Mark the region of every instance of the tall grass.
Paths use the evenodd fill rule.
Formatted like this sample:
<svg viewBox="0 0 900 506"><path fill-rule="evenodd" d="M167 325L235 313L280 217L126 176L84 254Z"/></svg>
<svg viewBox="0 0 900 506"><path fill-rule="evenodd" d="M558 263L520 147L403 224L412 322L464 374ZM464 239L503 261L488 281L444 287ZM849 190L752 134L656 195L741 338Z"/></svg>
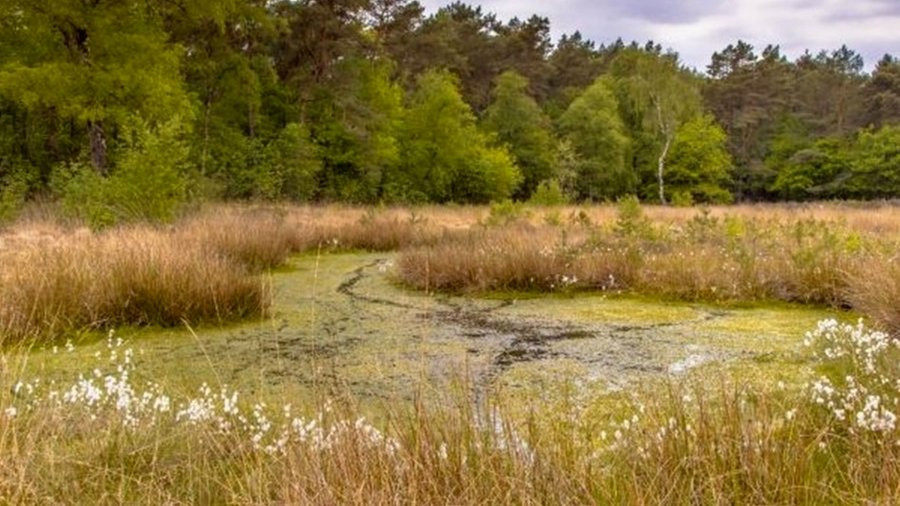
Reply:
<svg viewBox="0 0 900 506"><path fill-rule="evenodd" d="M98 358L104 373L84 375L70 384L49 385L0 371L0 498L15 503L406 504L895 504L900 497L900 455L896 418L899 342L863 328L824 322L807 337L821 377L808 387L751 384L728 378L654 382L614 399L562 393L532 407L526 416L509 415L501 398L490 397L485 406L477 405L465 393L391 410L385 422L375 425L357 416L351 404L322 403L304 414L291 407L247 402L229 390L216 391L204 386L195 396L170 397L157 386L134 381L140 374L129 350L110 344L116 361Z"/></svg>
<svg viewBox="0 0 900 506"><path fill-rule="evenodd" d="M890 331L900 335L900 258L895 251L893 256L883 255L874 255L861 259L850 273L850 282L847 288L847 300L851 305L881 324Z"/></svg>
<svg viewBox="0 0 900 506"><path fill-rule="evenodd" d="M896 238L881 238L825 222L806 220L745 219L732 217L721 219L702 213L679 225L660 224L640 216L618 220L616 224L552 226L521 223L492 228L479 228L433 243L403 250L397 262L399 276L406 284L419 289L476 292L499 290L557 291L562 290L627 291L688 300L727 301L776 300L855 308L889 328L897 330L900 301L897 260L890 258L898 244Z"/></svg>
<svg viewBox="0 0 900 506"><path fill-rule="evenodd" d="M0 335L15 340L36 336L53 336L69 330L108 327L125 324L170 326L191 323L219 322L262 315L269 303L270 292L262 280L249 277L244 269L199 247L174 241L169 235L149 229L121 229L110 235L74 235L30 245L4 254L0 276Z"/></svg>
<svg viewBox="0 0 900 506"><path fill-rule="evenodd" d="M398 261L400 277L414 288L460 291L590 289L635 291L692 300L749 300L772 299L856 307L893 329L897 329L896 265L883 261L900 236L889 218L900 213L895 205L869 209L832 205L714 208L706 211L650 207L626 218L612 207L530 209L493 227L487 209L478 207L365 210L345 207L266 207L211 206L166 228L128 227L93 233L32 218L0 235L0 330L17 339L39 332L46 336L67 329L132 324L174 325L181 321L221 321L262 314L269 299L262 282L250 276L285 265L290 255L311 250L404 250ZM790 212L822 219L786 219Z"/></svg>
<svg viewBox="0 0 900 506"><path fill-rule="evenodd" d="M43 220L27 223L0 237L0 337L17 341L30 337L53 337L72 330L114 327L121 324L175 326L184 323L215 323L261 316L269 306L271 295L265 281L255 275L285 265L290 255L310 250L368 249L386 251L414 244L429 244L442 234L439 228L416 219L357 212L357 220L308 222L277 208L247 208L219 206L188 217L168 228L145 226L120 227L99 232L64 227Z"/></svg>

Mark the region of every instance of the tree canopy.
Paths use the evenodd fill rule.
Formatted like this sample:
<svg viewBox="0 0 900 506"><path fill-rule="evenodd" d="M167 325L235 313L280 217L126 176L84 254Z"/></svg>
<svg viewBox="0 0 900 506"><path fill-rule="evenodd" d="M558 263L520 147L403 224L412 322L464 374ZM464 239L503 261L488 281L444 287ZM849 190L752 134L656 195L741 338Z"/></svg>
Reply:
<svg viewBox="0 0 900 506"><path fill-rule="evenodd" d="M647 201L706 201L897 197L897 132L900 121L900 60L887 54L867 74L860 55L847 47L806 53L790 61L775 43L760 49L740 40L712 52L705 74L685 67L676 52L653 42L597 44L576 31L551 40L551 20L537 15L504 21L480 7L456 1L428 15L420 3L408 0L148 1L6 0L0 4L0 215L35 195L50 195L103 222L146 216L172 217L179 205L198 198L355 202L482 202L510 198L526 201L540 188L584 200L608 200L632 193ZM137 194L147 208L125 210Z"/></svg>

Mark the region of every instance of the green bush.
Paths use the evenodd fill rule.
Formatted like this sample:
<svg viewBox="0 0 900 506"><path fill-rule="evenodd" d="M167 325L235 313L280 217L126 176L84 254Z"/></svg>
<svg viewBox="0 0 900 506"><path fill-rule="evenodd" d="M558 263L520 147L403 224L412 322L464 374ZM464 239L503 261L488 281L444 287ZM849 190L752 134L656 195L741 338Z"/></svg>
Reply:
<svg viewBox="0 0 900 506"><path fill-rule="evenodd" d="M648 219L644 215L639 199L633 195L628 195L617 200L617 218L615 227L617 232L625 236L639 235L649 227L651 226Z"/></svg>
<svg viewBox="0 0 900 506"><path fill-rule="evenodd" d="M19 211L24 204L30 187L31 179L29 171L16 170L12 172L0 179L0 223L7 221L11 221L15 219Z"/></svg>
<svg viewBox="0 0 900 506"><path fill-rule="evenodd" d="M273 182L272 197L285 198L295 201L308 201L314 196L317 184L316 177L323 167L316 146L311 142L308 131L302 124L292 123L286 126L274 140L269 143L266 149L266 171Z"/></svg>
<svg viewBox="0 0 900 506"><path fill-rule="evenodd" d="M181 140L184 129L180 120L176 118L155 128L139 121L127 129L124 138L124 148L117 154L115 167L108 177L103 176L91 168L77 162L58 169L54 177L54 186L61 195L63 207L68 213L84 219L91 227L100 228L122 222L167 222L173 220L186 200L188 183L187 172L188 146Z"/></svg>
<svg viewBox="0 0 900 506"><path fill-rule="evenodd" d="M672 193L671 200L671 205L678 207L692 207L694 203L694 199L690 191L684 190L677 190Z"/></svg>
<svg viewBox="0 0 900 506"><path fill-rule="evenodd" d="M530 204L542 206L552 206L565 205L570 202L568 198L563 191L561 186L557 180L543 180L536 188L529 200Z"/></svg>
<svg viewBox="0 0 900 506"><path fill-rule="evenodd" d="M514 202L510 200L506 200L491 204L489 215L484 221L484 225L491 226L506 225L520 220L528 216L523 204Z"/></svg>

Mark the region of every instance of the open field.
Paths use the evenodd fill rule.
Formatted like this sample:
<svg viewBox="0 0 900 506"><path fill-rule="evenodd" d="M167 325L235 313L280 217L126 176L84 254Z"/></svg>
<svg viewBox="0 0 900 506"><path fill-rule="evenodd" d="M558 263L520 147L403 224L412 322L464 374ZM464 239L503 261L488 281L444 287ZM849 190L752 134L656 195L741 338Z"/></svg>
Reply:
<svg viewBox="0 0 900 506"><path fill-rule="evenodd" d="M31 215L0 234L0 331L5 339L0 372L0 495L6 502L475 504L496 503L894 503L900 496L900 441L896 427L900 316L900 208L893 206L850 207L832 204L698 209L617 207L364 209L344 207L210 207L165 228L138 226L95 232ZM844 327L863 318L866 328Z"/></svg>

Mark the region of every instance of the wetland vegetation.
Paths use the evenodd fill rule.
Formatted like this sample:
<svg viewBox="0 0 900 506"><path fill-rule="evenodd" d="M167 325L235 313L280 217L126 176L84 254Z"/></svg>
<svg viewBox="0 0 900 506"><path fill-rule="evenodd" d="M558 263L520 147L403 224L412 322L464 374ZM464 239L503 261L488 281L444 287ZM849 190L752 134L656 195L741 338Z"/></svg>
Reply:
<svg viewBox="0 0 900 506"><path fill-rule="evenodd" d="M900 59L889 53L897 14L882 2L743 2L740 7L579 0L584 10L555 6L595 27L602 21L631 30L645 14L652 34L691 38L689 60L657 41L591 40L581 32L552 35L550 20L537 15L503 20L488 10L456 1L433 11L417 0L0 0L0 504L522 504L900 504L900 110ZM718 40L704 72L695 57L704 37L775 32L779 16L791 23L790 46ZM834 50L804 51L797 44L826 40L798 23L806 18L844 36L855 26L870 63L834 37Z"/></svg>
<svg viewBox="0 0 900 506"><path fill-rule="evenodd" d="M0 428L0 492L9 502L64 501L68 493L102 502L521 503L720 502L893 502L898 491L898 373L896 244L900 231L897 207L829 205L720 207L705 209L646 207L625 200L617 206L398 208L212 206L166 227L130 226L95 232L53 220L19 221L0 235L3 356Z"/></svg>

